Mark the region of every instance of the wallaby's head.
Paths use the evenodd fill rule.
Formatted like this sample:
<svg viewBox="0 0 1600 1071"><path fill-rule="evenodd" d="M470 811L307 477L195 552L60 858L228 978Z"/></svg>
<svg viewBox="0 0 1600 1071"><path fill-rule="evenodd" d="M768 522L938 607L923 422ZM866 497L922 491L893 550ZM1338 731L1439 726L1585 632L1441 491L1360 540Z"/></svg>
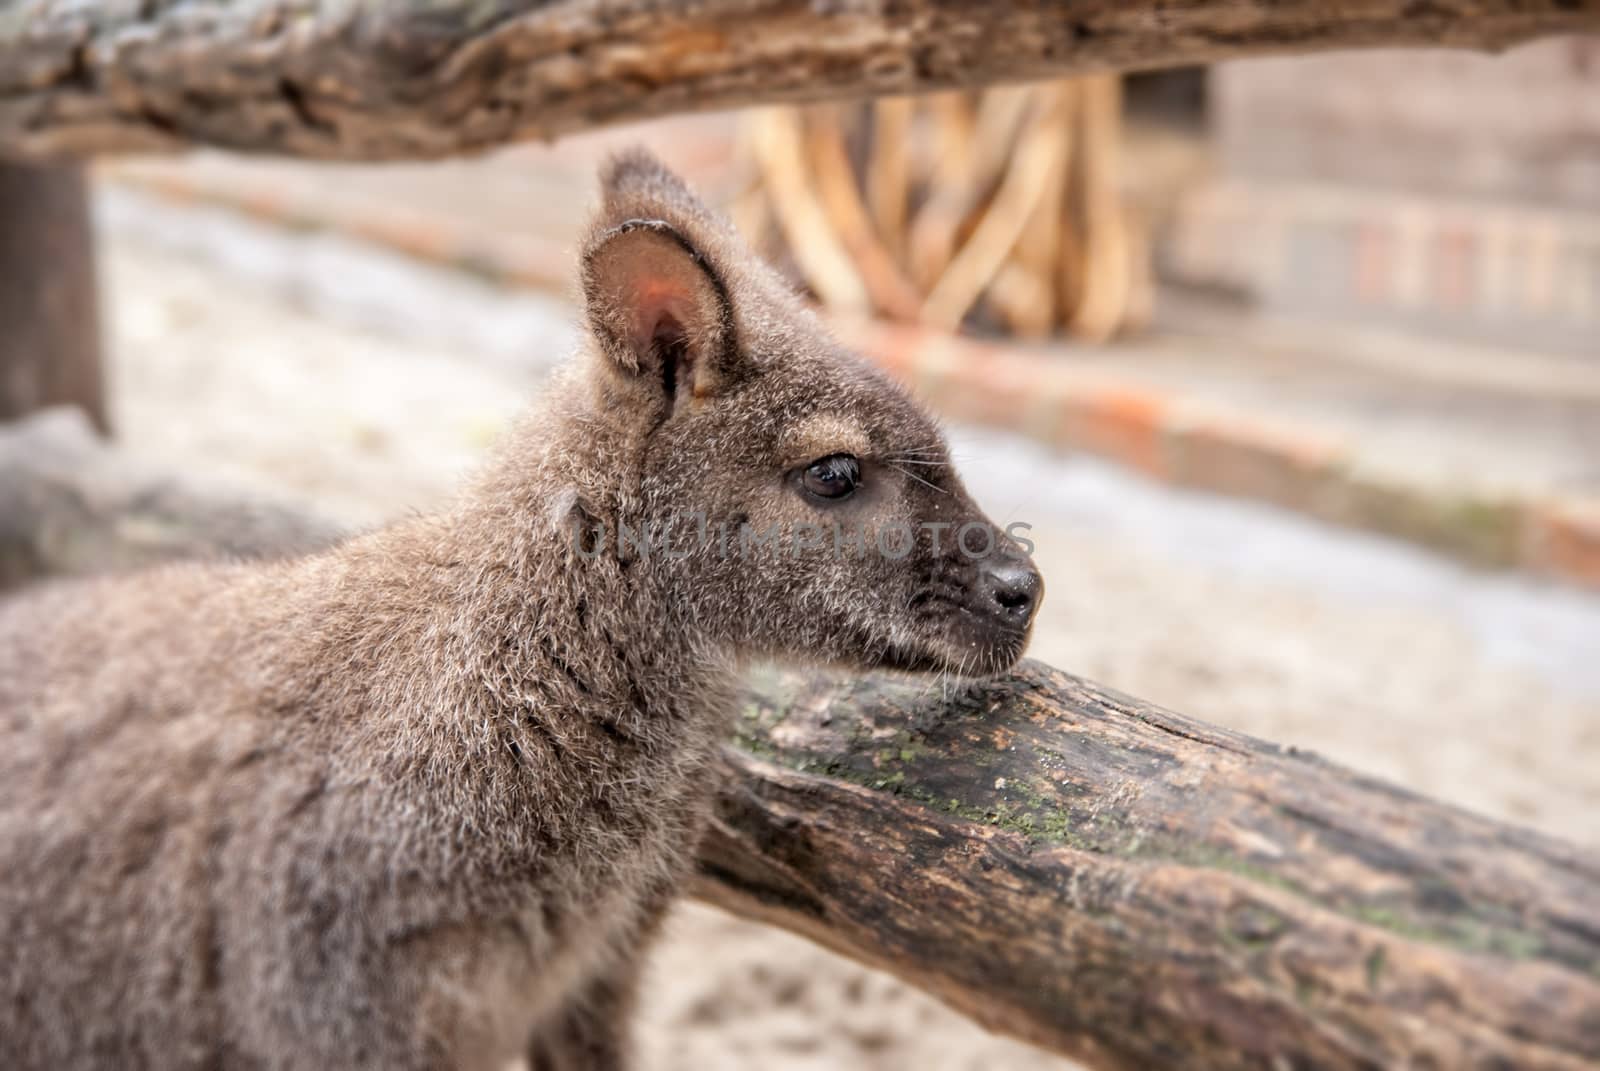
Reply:
<svg viewBox="0 0 1600 1071"><path fill-rule="evenodd" d="M668 586L674 601L741 651L764 657L794 656L860 665L985 674L1007 668L1021 654L1043 588L1021 545L978 510L956 474L939 428L896 385L859 357L842 349L780 279L675 177L650 156L636 152L614 159L602 174L603 202L581 255L591 345L593 417L629 447L638 475L615 529L601 536Z"/></svg>

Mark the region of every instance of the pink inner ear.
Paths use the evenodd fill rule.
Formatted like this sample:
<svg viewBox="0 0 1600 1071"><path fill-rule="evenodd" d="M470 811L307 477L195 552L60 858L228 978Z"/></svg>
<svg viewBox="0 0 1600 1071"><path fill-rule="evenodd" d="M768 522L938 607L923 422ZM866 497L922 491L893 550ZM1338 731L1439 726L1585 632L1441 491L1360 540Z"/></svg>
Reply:
<svg viewBox="0 0 1600 1071"><path fill-rule="evenodd" d="M633 311L633 338L636 348L641 352L653 343L664 327L671 333L681 335L685 329L684 312L691 307L692 295L678 282L661 277L638 279L634 284Z"/></svg>
<svg viewBox="0 0 1600 1071"><path fill-rule="evenodd" d="M670 354L673 369L695 362L704 346L717 344L722 302L717 283L686 243L662 223L657 227L643 222L632 226L625 224L601 237L599 245L587 256L585 284L594 326L628 351L612 355L629 371L663 370L662 358Z"/></svg>

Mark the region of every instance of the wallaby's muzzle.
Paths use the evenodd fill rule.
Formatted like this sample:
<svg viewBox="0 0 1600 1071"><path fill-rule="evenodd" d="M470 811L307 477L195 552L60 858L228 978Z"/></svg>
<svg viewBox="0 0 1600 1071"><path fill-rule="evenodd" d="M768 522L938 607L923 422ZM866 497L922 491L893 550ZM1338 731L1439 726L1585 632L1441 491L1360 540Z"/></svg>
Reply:
<svg viewBox="0 0 1600 1071"><path fill-rule="evenodd" d="M1029 628L1042 596L1043 588L1042 578L1030 561L1005 558L987 558L980 563L978 583L980 602L984 610L1004 626L1024 631Z"/></svg>

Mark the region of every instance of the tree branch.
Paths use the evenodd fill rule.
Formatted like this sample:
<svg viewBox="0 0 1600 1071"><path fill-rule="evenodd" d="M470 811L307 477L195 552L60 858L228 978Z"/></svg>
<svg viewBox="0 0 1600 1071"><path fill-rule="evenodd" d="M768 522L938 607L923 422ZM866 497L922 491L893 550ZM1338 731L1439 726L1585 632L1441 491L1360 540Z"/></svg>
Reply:
<svg viewBox="0 0 1600 1071"><path fill-rule="evenodd" d="M1440 46L1499 49L1542 35L1600 29L1600 4L1590 0L1447 0L1426 4L1381 0L1352 3L1264 0L1105 3L1094 0L996 0L961 4L937 0L497 0L469 4L458 0L234 0L218 3L23 3L0 9L0 147L24 155L63 155L208 145L253 152L364 160L436 157L670 113L770 103L906 93L1124 69L1203 63L1241 56L1376 46Z"/></svg>
<svg viewBox="0 0 1600 1071"><path fill-rule="evenodd" d="M1600 1055L1600 863L1574 848L1452 809L1297 752L1195 722L1034 662L1007 678L943 695L937 685L878 676L766 675L751 682L713 828L701 847L700 897L736 913L782 926L929 990L986 1025L1100 1067L1589 1067Z"/></svg>
<svg viewBox="0 0 1600 1071"><path fill-rule="evenodd" d="M886 968L990 1026L1103 1067L1583 1068L1600 1059L1600 859L1554 840L1464 813L1302 754L1185 718L1031 662L1003 680L949 689L922 679L765 671L753 675L741 704L712 828L700 849L699 896L738 913L786 927L861 961ZM334 530L285 508L240 503L134 467L92 439L85 424L55 412L0 432L0 559L16 573L75 572L199 554L293 552L330 542Z"/></svg>

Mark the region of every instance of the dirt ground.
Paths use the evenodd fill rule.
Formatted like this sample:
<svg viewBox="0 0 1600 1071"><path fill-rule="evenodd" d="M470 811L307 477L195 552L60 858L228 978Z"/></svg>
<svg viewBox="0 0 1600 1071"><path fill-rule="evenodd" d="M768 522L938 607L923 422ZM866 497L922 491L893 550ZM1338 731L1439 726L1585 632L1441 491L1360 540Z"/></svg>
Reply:
<svg viewBox="0 0 1600 1071"><path fill-rule="evenodd" d="M1158 488L1101 465L1053 457L1022 441L954 429L967 482L998 519L1031 523L1048 589L1033 655L1192 715L1305 748L1469 808L1597 845L1600 841L1600 598L1469 571L1393 543L1324 528L1284 513ZM571 344L573 313L557 301L513 295L330 239L273 233L208 210L175 210L114 193L101 201L116 424L126 444L159 460L306 495L360 523L439 503ZM1066 1064L986 1033L916 991L787 936L692 905L677 911L652 966L640 1043L647 1069L824 1068L1032 1069Z"/></svg>

